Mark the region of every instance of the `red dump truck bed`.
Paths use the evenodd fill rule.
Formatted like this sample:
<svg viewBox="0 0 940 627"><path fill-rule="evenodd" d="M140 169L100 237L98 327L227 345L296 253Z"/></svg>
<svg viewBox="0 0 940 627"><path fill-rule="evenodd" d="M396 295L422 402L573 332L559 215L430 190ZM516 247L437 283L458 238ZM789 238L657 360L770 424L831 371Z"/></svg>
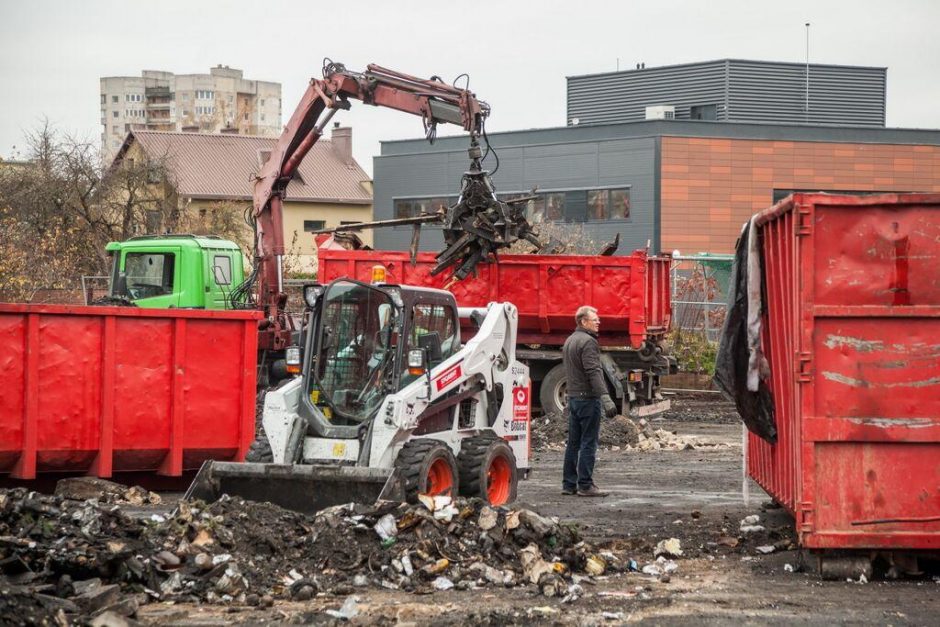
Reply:
<svg viewBox="0 0 940 627"><path fill-rule="evenodd" d="M796 194L764 212L758 217L766 283L762 341L770 366L778 439L775 445L749 434L748 474L793 514L802 545L814 549L940 549L940 231L940 194L857 196Z"/></svg>
<svg viewBox="0 0 940 627"><path fill-rule="evenodd" d="M498 263L482 263L477 266L478 275L469 277L449 287L460 307L482 307L493 301L509 301L518 307L520 316L518 339L519 344L561 345L574 328L574 313L579 306L587 304L597 308L602 319L599 341L602 345L640 347L645 339L663 335L669 328L671 314L669 272L671 258L649 256L642 250L623 256L500 255ZM370 282L372 266L383 265L388 273L387 282L443 289L448 279L447 272L434 276L429 274L436 262L432 253L420 253L413 267L408 252L326 249L318 249L318 280L324 284L342 276Z"/></svg>
<svg viewBox="0 0 940 627"><path fill-rule="evenodd" d="M80 473L108 477L121 472L147 471L174 477L199 467L205 459L241 460L254 437L258 312L163 310L116 307L76 307L49 305L0 304L0 443L0 475L29 480L42 473Z"/></svg>

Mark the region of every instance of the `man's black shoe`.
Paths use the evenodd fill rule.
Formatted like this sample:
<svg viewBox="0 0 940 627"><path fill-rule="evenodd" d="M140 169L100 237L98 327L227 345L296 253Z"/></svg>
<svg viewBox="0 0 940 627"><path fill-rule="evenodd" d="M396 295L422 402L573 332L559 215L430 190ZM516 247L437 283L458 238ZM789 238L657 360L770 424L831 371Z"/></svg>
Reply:
<svg viewBox="0 0 940 627"><path fill-rule="evenodd" d="M562 491L562 495L575 495L577 494L577 490L573 488L563 488Z"/></svg>
<svg viewBox="0 0 940 627"><path fill-rule="evenodd" d="M591 497L604 497L609 496L607 492L602 491L595 486L592 486L586 489L578 489L578 496Z"/></svg>

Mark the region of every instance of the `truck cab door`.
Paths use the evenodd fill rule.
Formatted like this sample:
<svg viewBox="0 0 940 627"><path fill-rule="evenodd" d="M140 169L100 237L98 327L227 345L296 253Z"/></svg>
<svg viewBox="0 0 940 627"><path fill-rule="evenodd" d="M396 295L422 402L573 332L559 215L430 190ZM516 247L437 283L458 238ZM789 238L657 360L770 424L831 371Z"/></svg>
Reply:
<svg viewBox="0 0 940 627"><path fill-rule="evenodd" d="M159 251L143 252L128 251L123 256L121 270L125 275L127 282L127 292L131 300L140 307L149 308L165 308L178 307L180 298L180 270L181 252L178 247L169 247Z"/></svg>

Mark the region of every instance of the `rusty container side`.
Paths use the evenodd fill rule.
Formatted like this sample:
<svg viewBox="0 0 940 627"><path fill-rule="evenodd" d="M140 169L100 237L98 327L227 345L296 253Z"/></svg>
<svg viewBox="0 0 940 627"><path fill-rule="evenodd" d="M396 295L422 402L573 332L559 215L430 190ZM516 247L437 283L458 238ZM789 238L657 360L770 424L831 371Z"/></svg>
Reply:
<svg viewBox="0 0 940 627"><path fill-rule="evenodd" d="M748 473L776 499L794 513L801 544L812 549L940 549L940 261L940 194L891 194L865 197L799 193L761 214L761 242L765 264L766 296L763 336L771 371L779 439L774 446L750 435Z"/></svg>
<svg viewBox="0 0 940 627"><path fill-rule="evenodd" d="M506 301L518 306L520 316L518 342L522 344L561 345L574 326L574 313L580 305L588 304L597 308L603 320L599 340L602 345L639 347L648 336L666 333L671 312L669 302L669 257L648 257L644 251L636 251L628 256L500 255L498 264L481 263L477 267L477 274L447 287L454 295L459 307L483 307L493 301ZM444 289L447 282L446 273L431 277L430 272L436 262L432 253L420 253L413 267L408 252L388 251L341 250L320 248L318 252L318 278L323 284L344 277L369 282L373 265L382 265L387 269L387 282ZM474 334L470 327L463 330L465 336Z"/></svg>
<svg viewBox="0 0 940 627"><path fill-rule="evenodd" d="M0 437L0 474L17 479L34 479L40 473L83 473L106 477L123 472L151 471L168 476L179 476L186 470L196 469L207 459L242 460L254 436L258 312L163 310L114 307L77 307L46 305L0 304Z"/></svg>

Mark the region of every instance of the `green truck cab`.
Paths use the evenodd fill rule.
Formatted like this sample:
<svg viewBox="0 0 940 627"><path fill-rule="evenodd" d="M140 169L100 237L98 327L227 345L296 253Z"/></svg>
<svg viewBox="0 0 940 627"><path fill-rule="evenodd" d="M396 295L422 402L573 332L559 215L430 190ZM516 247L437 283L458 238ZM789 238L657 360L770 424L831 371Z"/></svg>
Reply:
<svg viewBox="0 0 940 627"><path fill-rule="evenodd" d="M113 258L110 292L110 297L126 299L141 307L152 308L230 309L230 292L244 281L243 255L237 244L217 237L173 234L161 236L142 236L107 244L106 250Z"/></svg>

